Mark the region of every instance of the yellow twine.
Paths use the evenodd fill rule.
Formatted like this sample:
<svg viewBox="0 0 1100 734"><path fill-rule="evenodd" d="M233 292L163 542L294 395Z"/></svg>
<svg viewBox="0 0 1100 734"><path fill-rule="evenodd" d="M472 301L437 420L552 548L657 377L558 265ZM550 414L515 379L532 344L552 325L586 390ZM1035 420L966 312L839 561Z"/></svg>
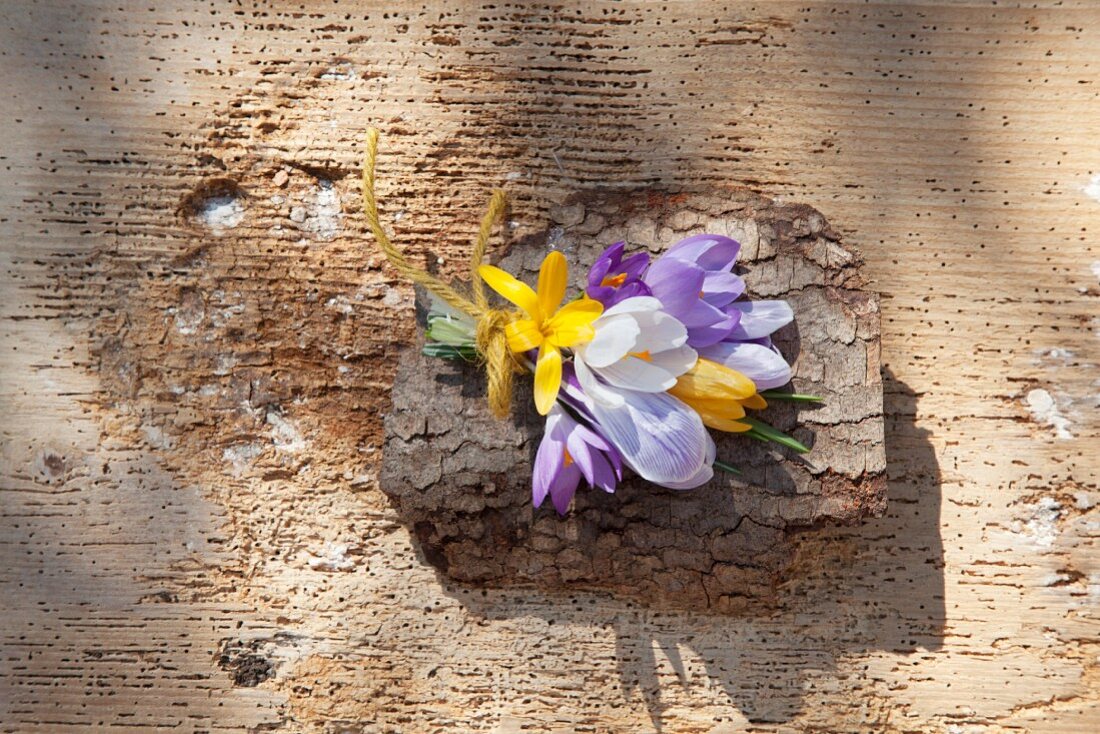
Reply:
<svg viewBox="0 0 1100 734"><path fill-rule="evenodd" d="M415 284L421 285L452 307L473 317L477 322L475 344L484 361L487 378L489 407L494 416L502 418L510 414L513 385L513 371L520 368L511 357L506 338L505 328L518 314L504 310L490 308L478 267L482 264L493 226L502 216L506 201L504 192L498 189L494 190L487 210L482 220L478 235L472 247L470 260L472 300L460 293L447 283L410 263L403 253L394 246L381 225L375 191L375 165L379 132L376 128L368 128L362 180L362 194L364 211L376 240L392 266Z"/></svg>

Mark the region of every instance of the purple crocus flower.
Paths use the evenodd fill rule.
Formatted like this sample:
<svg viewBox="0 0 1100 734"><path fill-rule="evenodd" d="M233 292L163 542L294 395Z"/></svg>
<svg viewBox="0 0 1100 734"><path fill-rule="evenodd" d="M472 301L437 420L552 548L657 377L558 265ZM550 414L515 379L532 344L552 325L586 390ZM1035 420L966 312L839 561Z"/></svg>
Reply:
<svg viewBox="0 0 1100 734"><path fill-rule="evenodd" d="M714 344L698 349L699 356L719 363L744 374L753 380L759 391L780 387L790 382L792 369L770 338L773 333L793 320L794 315L789 303L780 300L764 301L753 301L745 299L732 302L726 307L728 312L737 312L738 323L724 339Z"/></svg>
<svg viewBox="0 0 1100 734"><path fill-rule="evenodd" d="M593 487L597 487L609 493L614 492L618 481L622 479L622 460L617 450L605 439L593 430L577 421L559 405L554 405L547 416L545 431L535 459L532 480L534 506L541 506L548 493L559 515L565 515L582 477Z"/></svg>
<svg viewBox="0 0 1100 734"><path fill-rule="evenodd" d="M677 243L653 263L642 278L654 296L660 300L665 311L683 323L688 329L688 345L697 348L710 346L724 340L739 323L741 311L725 308L745 291L745 285L742 279L731 271L740 248L739 243L730 238L718 235L703 234L689 237Z"/></svg>
<svg viewBox="0 0 1100 734"><path fill-rule="evenodd" d="M586 292L589 297L602 303L608 309L626 298L651 295L650 288L640 279L649 265L649 255L644 252L637 253L623 260L625 242L618 242L605 250L597 259L590 270Z"/></svg>

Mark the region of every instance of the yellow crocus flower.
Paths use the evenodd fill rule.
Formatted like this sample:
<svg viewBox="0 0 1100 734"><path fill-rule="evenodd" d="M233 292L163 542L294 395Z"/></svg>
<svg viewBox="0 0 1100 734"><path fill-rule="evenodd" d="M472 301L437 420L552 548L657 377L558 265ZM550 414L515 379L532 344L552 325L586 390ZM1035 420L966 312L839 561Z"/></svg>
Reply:
<svg viewBox="0 0 1100 734"><path fill-rule="evenodd" d="M687 404L698 412L704 424L713 429L730 432L743 432L751 429L751 425L737 420L745 416L745 408L762 409L767 407L766 401L757 392L755 384L746 375L713 361L700 358L692 369L678 378L677 384L668 392Z"/></svg>
<svg viewBox="0 0 1100 734"><path fill-rule="evenodd" d="M518 318L507 325L506 332L509 348L516 353L523 353L538 348L534 380L534 395L536 407L540 414L546 415L554 404L560 390L562 370L562 357L561 350L591 340L594 334L592 323L603 311L602 304L586 297L572 302L559 309L567 284L567 261L561 253L555 251L547 255L540 267L537 292L505 271L492 266L480 266L477 271L486 284L500 295L521 309L525 318Z"/></svg>

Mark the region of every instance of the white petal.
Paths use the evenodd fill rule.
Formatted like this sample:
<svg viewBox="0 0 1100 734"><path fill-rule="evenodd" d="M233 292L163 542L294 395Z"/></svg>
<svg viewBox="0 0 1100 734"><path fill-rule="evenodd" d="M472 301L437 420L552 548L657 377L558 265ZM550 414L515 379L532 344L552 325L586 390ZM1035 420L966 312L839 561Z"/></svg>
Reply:
<svg viewBox="0 0 1100 734"><path fill-rule="evenodd" d="M621 406L624 402L621 393L603 385L579 355L574 361L575 373L585 395L593 401L612 407Z"/></svg>
<svg viewBox="0 0 1100 734"><path fill-rule="evenodd" d="M644 392L662 392L668 390L676 384L676 376L658 365L636 357L630 356L608 366L600 369L596 372L609 383L616 387Z"/></svg>
<svg viewBox="0 0 1100 734"><path fill-rule="evenodd" d="M677 319L662 311L636 315L639 324L641 331L633 351L647 351L654 353L680 346L686 343L688 336L687 328Z"/></svg>
<svg viewBox="0 0 1100 734"><path fill-rule="evenodd" d="M673 349L651 354L652 363L666 370L671 374L677 377L685 373L695 366L697 359L697 352L689 346L681 346Z"/></svg>
<svg viewBox="0 0 1100 734"><path fill-rule="evenodd" d="M619 314L650 311L656 311L661 309L661 303L657 298L650 296L636 296L624 300L604 312L603 316L615 315Z"/></svg>
<svg viewBox="0 0 1100 734"><path fill-rule="evenodd" d="M781 355L772 349L758 344L734 342L722 342L699 350L699 356L719 363L745 374L754 382L758 390L762 390L779 387L788 383L791 378L791 368Z"/></svg>
<svg viewBox="0 0 1100 734"><path fill-rule="evenodd" d="M708 434L697 413L686 405L666 393L643 393L630 390L622 390L623 404L618 407L609 407L593 400L588 400L588 406L602 429L603 435L613 443L629 466L642 478L659 484L688 482L698 477L707 457L708 445Z"/></svg>
<svg viewBox="0 0 1100 734"><path fill-rule="evenodd" d="M624 358L630 351L637 351L636 342L642 330L632 314L603 315L594 322L595 334L592 340L583 347L583 359L592 367L604 367Z"/></svg>
<svg viewBox="0 0 1100 734"><path fill-rule="evenodd" d="M791 322L795 316L787 301L773 300L771 301L736 301L729 304L728 308L735 309L741 312L740 322L730 334L730 338L739 339L755 339L767 336Z"/></svg>

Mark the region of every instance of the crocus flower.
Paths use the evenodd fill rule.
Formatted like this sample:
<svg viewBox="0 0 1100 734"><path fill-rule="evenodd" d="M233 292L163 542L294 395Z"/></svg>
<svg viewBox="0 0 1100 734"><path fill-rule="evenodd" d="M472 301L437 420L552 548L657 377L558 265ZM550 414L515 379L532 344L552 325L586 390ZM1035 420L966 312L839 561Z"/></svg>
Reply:
<svg viewBox="0 0 1100 734"><path fill-rule="evenodd" d="M537 293L507 272L495 267L483 265L478 270L480 277L496 292L520 308L526 317L515 320L506 327L509 348L519 355L538 348L534 380L534 395L536 407L540 414L546 415L554 404L561 386L562 366L561 350L591 339L594 334L592 323L604 309L601 303L590 299L581 299L570 303L559 309L567 284L567 264L563 254L555 251L547 255L540 268Z"/></svg>
<svg viewBox="0 0 1100 734"><path fill-rule="evenodd" d="M727 337L738 324L741 312L724 308L744 292L745 286L743 280L731 271L740 247L736 241L724 236L703 234L689 237L677 243L653 263L643 277L645 283L666 311L684 324L688 331L688 345L697 348L712 345Z"/></svg>
<svg viewBox="0 0 1100 734"><path fill-rule="evenodd" d="M721 342L698 349L701 356L744 374L761 390L781 387L791 380L791 367L771 342L770 335L793 320L793 311L785 301L755 301L743 300L730 303L726 311L738 313L738 323Z"/></svg>
<svg viewBox="0 0 1100 734"><path fill-rule="evenodd" d="M623 260L625 242L618 242L605 250L597 259L590 270L586 292L590 298L600 301L607 309L628 298L652 295L649 288L640 278L649 265L649 255L644 252L637 253Z"/></svg>
<svg viewBox="0 0 1100 734"><path fill-rule="evenodd" d="M594 334L589 342L576 345L573 351L576 375L586 395L593 400L611 406L622 405L622 389L649 393L662 392L674 386L678 377L692 367L696 360L696 351L685 345L689 335L683 324L662 310L660 302L655 297L639 296L624 300L607 310L593 322Z"/></svg>
<svg viewBox="0 0 1100 734"><path fill-rule="evenodd" d="M642 478L655 484L675 489L689 489L699 486L709 480L713 474L712 466L715 456L712 441L697 412L666 392L642 392L628 389L610 388L619 393L622 399L618 405L610 405L588 398L586 405L599 427L602 435L617 449L626 465Z"/></svg>
<svg viewBox="0 0 1100 734"><path fill-rule="evenodd" d="M693 408L700 416L704 424L713 429L731 432L743 432L751 429L751 425L737 420L745 416L745 408L762 409L767 407L766 401L758 394L756 385L746 375L715 362L700 357L690 371L681 376L669 393Z"/></svg>
<svg viewBox="0 0 1100 734"><path fill-rule="evenodd" d="M565 514L582 477L592 486L613 493L622 476L622 460L615 448L594 430L580 423L556 403L548 412L544 434L536 455L532 478L533 502L536 507L541 506L548 493L555 508L561 516Z"/></svg>

